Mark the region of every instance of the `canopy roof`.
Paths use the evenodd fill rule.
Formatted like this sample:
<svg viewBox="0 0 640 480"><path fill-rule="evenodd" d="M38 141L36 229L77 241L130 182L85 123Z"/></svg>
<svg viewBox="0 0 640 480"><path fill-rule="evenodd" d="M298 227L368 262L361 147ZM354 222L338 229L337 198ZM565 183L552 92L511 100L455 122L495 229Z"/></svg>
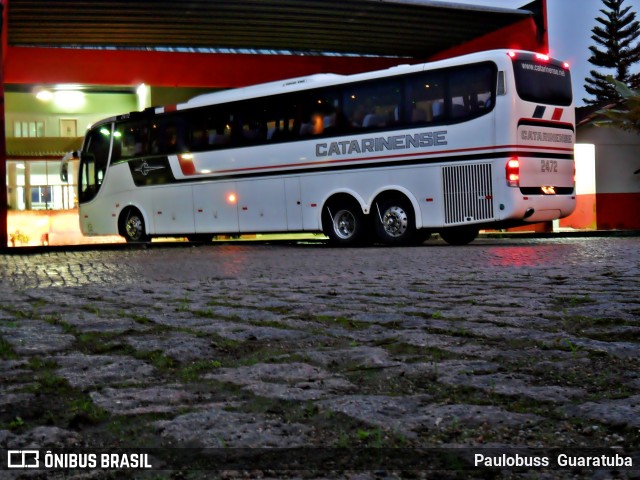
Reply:
<svg viewBox="0 0 640 480"><path fill-rule="evenodd" d="M142 49L176 49L190 51L207 51L238 53L250 53L345 54L425 58L513 24L535 14L527 8L491 8L425 0L162 0L155 1L138 0L8 0L8 42L9 46L58 47L108 47Z"/></svg>

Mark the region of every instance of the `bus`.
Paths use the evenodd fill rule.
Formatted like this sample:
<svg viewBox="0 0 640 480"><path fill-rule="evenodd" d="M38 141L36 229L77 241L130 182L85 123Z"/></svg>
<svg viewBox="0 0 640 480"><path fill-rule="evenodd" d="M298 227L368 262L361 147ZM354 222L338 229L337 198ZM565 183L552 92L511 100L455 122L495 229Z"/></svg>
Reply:
<svg viewBox="0 0 640 480"><path fill-rule="evenodd" d="M576 208L574 153L575 118L569 65L535 52L492 50L424 64L398 66L379 71L351 75L320 74L200 95L182 104L151 108L99 121L88 130L79 154L78 193L80 227L85 236L119 234L131 243L166 236L205 240L221 235L307 232L324 233L333 244L347 246L373 242L388 245L419 244L436 232L449 244L460 245L473 241L481 229L499 229L564 218Z"/></svg>

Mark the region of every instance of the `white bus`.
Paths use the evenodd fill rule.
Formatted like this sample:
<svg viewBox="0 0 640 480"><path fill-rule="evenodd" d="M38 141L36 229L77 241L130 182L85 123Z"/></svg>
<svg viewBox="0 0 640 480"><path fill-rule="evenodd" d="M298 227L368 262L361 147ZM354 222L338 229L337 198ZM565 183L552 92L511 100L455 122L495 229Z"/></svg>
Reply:
<svg viewBox="0 0 640 480"><path fill-rule="evenodd" d="M81 230L86 235L119 234L132 243L162 236L210 239L217 235L277 232L323 232L334 244L351 245L372 242L394 245L418 244L435 231L450 244L466 244L476 237L480 229L496 229L556 219L569 215L575 208L573 145L575 137L571 81L568 65L532 52L495 50L419 65L404 65L381 71L346 76L323 74L201 95L185 103L126 114L98 122L87 132L80 155L79 184L79 211Z"/></svg>

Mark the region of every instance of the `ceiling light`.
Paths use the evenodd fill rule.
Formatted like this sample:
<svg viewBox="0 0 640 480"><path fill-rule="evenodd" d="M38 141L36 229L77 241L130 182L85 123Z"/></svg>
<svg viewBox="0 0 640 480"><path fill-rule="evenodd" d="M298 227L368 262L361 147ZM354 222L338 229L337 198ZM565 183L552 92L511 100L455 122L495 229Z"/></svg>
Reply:
<svg viewBox="0 0 640 480"><path fill-rule="evenodd" d="M51 91L47 90L41 90L36 93L36 98L39 100L47 102L52 100L54 96L54 95Z"/></svg>

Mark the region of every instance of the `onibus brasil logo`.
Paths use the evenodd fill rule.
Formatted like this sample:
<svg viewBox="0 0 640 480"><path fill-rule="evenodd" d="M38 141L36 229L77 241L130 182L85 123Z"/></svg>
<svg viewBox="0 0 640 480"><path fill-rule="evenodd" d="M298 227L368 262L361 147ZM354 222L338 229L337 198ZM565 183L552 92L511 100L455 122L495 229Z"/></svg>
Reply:
<svg viewBox="0 0 640 480"><path fill-rule="evenodd" d="M51 469L89 469L96 468L119 469L148 469L153 468L148 453L79 453L75 452L69 453L52 452L48 450L43 454L38 450L8 450L7 457L7 469L38 469L42 468Z"/></svg>

